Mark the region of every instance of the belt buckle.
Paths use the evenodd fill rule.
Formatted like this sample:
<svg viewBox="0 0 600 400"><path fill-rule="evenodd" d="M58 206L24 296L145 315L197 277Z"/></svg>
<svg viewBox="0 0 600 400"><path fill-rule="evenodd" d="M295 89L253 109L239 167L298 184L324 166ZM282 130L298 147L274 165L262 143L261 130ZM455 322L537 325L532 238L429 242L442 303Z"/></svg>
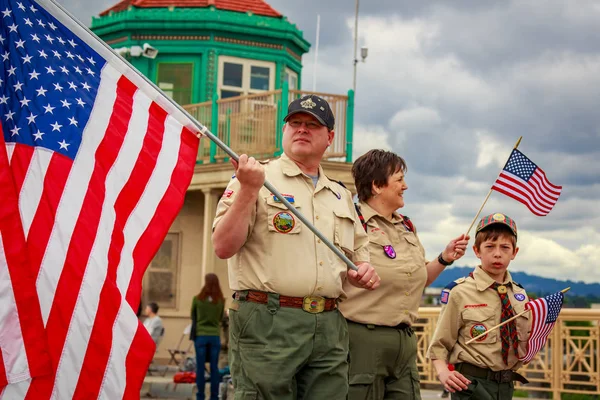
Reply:
<svg viewBox="0 0 600 400"><path fill-rule="evenodd" d="M304 296L303 301L302 309L309 313L320 313L324 311L325 307L325 298L320 296Z"/></svg>
<svg viewBox="0 0 600 400"><path fill-rule="evenodd" d="M500 372L500 383L507 383L512 381L512 371L510 370L505 370Z"/></svg>

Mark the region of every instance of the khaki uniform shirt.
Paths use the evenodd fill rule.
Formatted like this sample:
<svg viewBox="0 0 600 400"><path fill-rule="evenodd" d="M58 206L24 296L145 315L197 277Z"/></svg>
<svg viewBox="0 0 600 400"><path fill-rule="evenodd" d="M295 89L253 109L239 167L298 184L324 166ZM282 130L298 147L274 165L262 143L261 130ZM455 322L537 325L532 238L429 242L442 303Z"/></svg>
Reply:
<svg viewBox="0 0 600 400"><path fill-rule="evenodd" d="M342 282L346 277L347 265L295 216L266 188L262 186L248 226L231 225L230 229L245 229L248 233L247 240L238 253L228 260L229 279L231 290L256 290L276 293L287 296L301 297L309 295L316 295L332 298L343 296ZM283 154L279 159L264 164L267 180L276 188L328 239L344 252L354 262L369 262L368 239L356 213L350 192L339 184L328 179L320 166L318 183L315 188L310 177L304 174L294 162ZM218 205L213 229L232 204L240 188L239 180L232 178Z"/></svg>
<svg viewBox="0 0 600 400"><path fill-rule="evenodd" d="M426 262L424 249L416 234L409 231L404 224L402 216L396 213L392 214L392 221L388 220L364 202L359 202L359 208L365 220L369 237L369 248L371 264L381 278L381 286L372 291L359 289L346 282L343 288L349 298L340 303L340 310L347 319L361 323L388 326L394 326L400 323L413 324L417 318L419 305L427 278ZM388 256L391 250L395 255L395 259ZM392 246L388 249L386 254L386 246Z"/></svg>
<svg viewBox="0 0 600 400"><path fill-rule="evenodd" d="M428 353L428 358L446 360L451 364L466 362L484 368L488 368L494 371L507 370L517 370L522 364L515 355L511 345L509 349L508 365L502 361L502 349L500 327L468 345L465 343L481 332L498 325L501 321L502 306L498 292L490 287L495 281L480 267L476 267L472 277L461 278L456 281L457 285L451 289L447 288L442 292L442 302L448 302L442 308L436 329ZM527 292L512 280L511 275L507 271L505 283L510 301L516 315L524 310L528 299ZM526 352L526 345L531 327L530 316L529 312L515 320L518 334L520 356L524 356Z"/></svg>

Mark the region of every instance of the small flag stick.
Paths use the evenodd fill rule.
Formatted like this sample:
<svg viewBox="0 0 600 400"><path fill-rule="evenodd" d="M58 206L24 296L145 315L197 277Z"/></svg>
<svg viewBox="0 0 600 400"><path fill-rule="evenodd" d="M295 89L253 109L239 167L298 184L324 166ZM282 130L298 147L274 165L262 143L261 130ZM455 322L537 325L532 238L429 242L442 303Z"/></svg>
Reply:
<svg viewBox="0 0 600 400"><path fill-rule="evenodd" d="M525 313L530 311L530 309L526 309L520 313L501 323L491 328L480 335L473 338L467 341L465 344L469 344L476 340L477 340L478 337L486 335L486 334L499 328L511 321L525 314ZM563 294L570 290L570 287L567 288L560 291L563 293Z"/></svg>

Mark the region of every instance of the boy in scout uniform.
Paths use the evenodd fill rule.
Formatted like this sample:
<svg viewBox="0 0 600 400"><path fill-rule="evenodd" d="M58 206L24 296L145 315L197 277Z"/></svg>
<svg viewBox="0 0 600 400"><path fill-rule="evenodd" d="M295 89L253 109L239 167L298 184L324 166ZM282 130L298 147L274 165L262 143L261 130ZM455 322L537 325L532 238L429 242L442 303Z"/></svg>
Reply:
<svg viewBox="0 0 600 400"><path fill-rule="evenodd" d="M379 287L379 277L369 263L368 238L358 220L350 192L326 177L320 164L324 153L333 140L334 116L327 102L318 96L307 95L290 103L283 130L283 154L279 159L262 164L243 154L234 165L236 172L219 202L213 226L213 242L217 257L228 259L230 287L235 291L235 300L230 310L230 363L235 391L235 399L345 399L348 391L348 333L346 321L337 308L337 301L345 295L341 285L345 279L360 288L373 289ZM321 232L356 263L358 271L351 270L267 189L263 187L265 177Z"/></svg>
<svg viewBox="0 0 600 400"><path fill-rule="evenodd" d="M507 268L518 252L517 242L517 228L515 222L504 214L497 213L482 218L477 227L473 250L482 263L467 277L459 279L447 286L441 294L442 310L427 356L432 360L439 380L451 394L452 399L512 399L515 381L528 382L523 376L515 372L522 364L519 360L519 354L524 354L531 324L528 313L489 333L486 331L524 310L528 297L522 286L512 280ZM455 366L455 371L448 371L448 362ZM471 338L478 338L473 343L465 344Z"/></svg>

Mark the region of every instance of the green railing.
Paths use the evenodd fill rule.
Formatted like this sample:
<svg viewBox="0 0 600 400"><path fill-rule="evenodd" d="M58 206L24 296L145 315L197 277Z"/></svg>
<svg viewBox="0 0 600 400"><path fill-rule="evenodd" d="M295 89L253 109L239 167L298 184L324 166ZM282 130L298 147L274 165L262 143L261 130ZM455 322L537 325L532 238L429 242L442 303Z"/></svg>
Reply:
<svg viewBox="0 0 600 400"><path fill-rule="evenodd" d="M287 112L287 106L289 102L310 92L295 90L287 90L287 84L283 89L255 94L224 99L219 99L215 96L211 101L183 106L186 110L200 122L205 125L218 137L238 154L248 154L258 158L268 158L280 155L282 151L282 138L283 118ZM353 114L353 94L351 90L348 96L323 93L315 93L328 101L336 118L335 136L332 144L325 155L326 159L351 163L353 128L352 118ZM211 163L227 161L227 154L209 140L201 140L197 163Z"/></svg>

